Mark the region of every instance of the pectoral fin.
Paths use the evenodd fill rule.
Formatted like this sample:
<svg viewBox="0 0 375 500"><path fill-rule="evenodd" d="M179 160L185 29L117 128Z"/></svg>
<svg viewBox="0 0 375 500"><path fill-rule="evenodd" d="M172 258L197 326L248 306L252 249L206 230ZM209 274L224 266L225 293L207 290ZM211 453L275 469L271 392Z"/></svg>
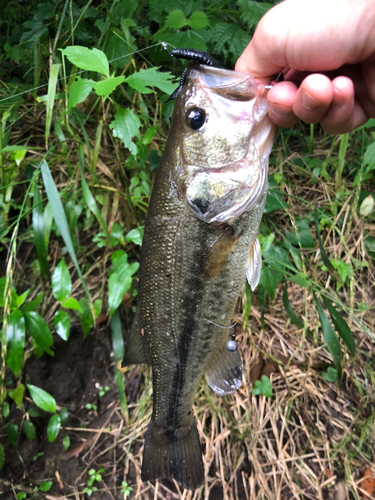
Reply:
<svg viewBox="0 0 375 500"><path fill-rule="evenodd" d="M210 248L202 266L202 273L204 281L210 281L216 278L224 267L240 236L234 236L232 227L228 226L220 236L215 241Z"/></svg>
<svg viewBox="0 0 375 500"><path fill-rule="evenodd" d="M246 277L250 286L253 292L257 286L259 282L261 271L262 264L261 249L258 237L256 238L250 248L246 269Z"/></svg>
<svg viewBox="0 0 375 500"><path fill-rule="evenodd" d="M122 361L122 368L133 364L148 364L148 360L144 351L142 340L142 336L141 323L140 324L138 309L137 310L133 322L133 323L128 335L128 338L125 344L125 353L124 357Z"/></svg>
<svg viewBox="0 0 375 500"><path fill-rule="evenodd" d="M232 393L242 385L242 362L238 351L228 351L226 344L224 344L211 358L205 372L206 378L208 384L214 392L221 396Z"/></svg>

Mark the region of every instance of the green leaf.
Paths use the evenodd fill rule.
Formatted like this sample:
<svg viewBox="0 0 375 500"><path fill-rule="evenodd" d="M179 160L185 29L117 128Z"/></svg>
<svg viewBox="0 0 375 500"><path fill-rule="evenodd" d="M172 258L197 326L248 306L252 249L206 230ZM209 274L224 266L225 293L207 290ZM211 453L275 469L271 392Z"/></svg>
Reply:
<svg viewBox="0 0 375 500"><path fill-rule="evenodd" d="M34 13L33 18L35 21L41 21L45 20L50 19L55 16L54 15L55 11L53 3L49 2L46 2L42 3L38 3L36 9Z"/></svg>
<svg viewBox="0 0 375 500"><path fill-rule="evenodd" d="M79 311L77 312L82 312L82 309L79 303L75 298L71 297L70 297L61 303L62 307L72 310Z"/></svg>
<svg viewBox="0 0 375 500"><path fill-rule="evenodd" d="M23 23L23 27L29 29L29 31L24 31L22 35L20 40L20 44L28 44L32 46L41 39L45 39L48 35L48 30L41 21L30 20Z"/></svg>
<svg viewBox="0 0 375 500"><path fill-rule="evenodd" d="M135 137L140 138L140 134L139 129L141 127L141 123L138 117L134 113L130 108L126 109L118 108L113 121L108 125L113 131L113 136L119 138L130 151L135 156L137 152L137 146L132 142L132 138Z"/></svg>
<svg viewBox="0 0 375 500"><path fill-rule="evenodd" d="M265 14L269 9L273 7L273 4L264 2L260 2L248 0L238 0L237 3L240 9L240 18L247 22L250 28L257 25L260 20Z"/></svg>
<svg viewBox="0 0 375 500"><path fill-rule="evenodd" d="M368 195L363 201L360 206L360 207L359 211L361 215L365 217L369 216L374 209L375 204L373 195Z"/></svg>
<svg viewBox="0 0 375 500"><path fill-rule="evenodd" d="M304 288L309 288L311 285L311 280L308 279L308 275L305 273L300 272L287 278L289 279L289 280L295 283Z"/></svg>
<svg viewBox="0 0 375 500"><path fill-rule="evenodd" d="M53 345L53 338L50 330L44 319L35 311L31 311L29 312L25 312L24 315L27 329L30 334L39 348L44 352L45 351L51 354L52 351L48 348Z"/></svg>
<svg viewBox="0 0 375 500"><path fill-rule="evenodd" d="M44 292L41 292L36 299L33 300L22 305L22 312L26 312L35 311L38 307L44 296Z"/></svg>
<svg viewBox="0 0 375 500"><path fill-rule="evenodd" d="M23 429L26 435L29 440L35 440L36 438L36 432L34 424L32 422L28 420L24 420L23 425Z"/></svg>
<svg viewBox="0 0 375 500"><path fill-rule="evenodd" d="M123 279L121 275L120 275L115 272L113 272L109 278L108 283L109 293L108 298L109 312L110 316L115 312L122 301L125 294L130 288L132 283L132 278L129 276L127 276Z"/></svg>
<svg viewBox="0 0 375 500"><path fill-rule="evenodd" d="M128 417L127 400L126 401L124 379L121 370L119 370L118 365L124 357L124 341L120 316L117 309L113 314L111 318L111 324L112 344L114 355L114 367L115 373L114 377L119 397L121 412L125 419L129 418Z"/></svg>
<svg viewBox="0 0 375 500"><path fill-rule="evenodd" d="M353 277L353 271L352 267L348 264L340 260L339 259L336 263L338 273L343 283L345 283L347 277Z"/></svg>
<svg viewBox="0 0 375 500"><path fill-rule="evenodd" d="M208 51L207 46L201 32L193 30L174 32L163 31L159 30L154 36L153 39L155 42L162 41L171 45L175 47L182 48L186 48L202 50ZM210 30L204 30L205 37L209 40L210 38L210 33L206 33Z"/></svg>
<svg viewBox="0 0 375 500"><path fill-rule="evenodd" d="M22 403L25 389L25 387L21 382L16 389L10 390L8 393L12 400L13 399L17 406L21 411L22 407Z"/></svg>
<svg viewBox="0 0 375 500"><path fill-rule="evenodd" d="M142 140L142 144L146 145L150 143L154 137L157 130L159 129L160 125L158 124L159 125L155 125L149 128L143 136Z"/></svg>
<svg viewBox="0 0 375 500"><path fill-rule="evenodd" d="M73 64L82 69L91 71L98 72L109 78L109 66L107 58L104 52L95 48L91 49L81 46L72 46L64 49L60 49L64 56Z"/></svg>
<svg viewBox="0 0 375 500"><path fill-rule="evenodd" d="M337 337L334 332L332 327L322 307L320 302L317 298L313 291L313 294L321 324L324 339L326 344L329 351L332 356L336 369L338 373L338 378L341 379L342 368L341 364L342 360L342 353L340 343Z"/></svg>
<svg viewBox="0 0 375 500"><path fill-rule="evenodd" d="M52 278L52 291L55 299L61 302L67 299L71 292L72 284L70 274L65 262L64 257L55 269Z"/></svg>
<svg viewBox="0 0 375 500"><path fill-rule="evenodd" d="M38 408L29 408L28 412L29 416L34 418L41 417L42 415Z"/></svg>
<svg viewBox="0 0 375 500"><path fill-rule="evenodd" d="M348 348L353 357L355 353L355 341L352 333L347 323L343 317L332 305L327 298L323 296L324 303L328 310L330 314L331 319L335 327L341 338L344 342Z"/></svg>
<svg viewBox="0 0 375 500"><path fill-rule="evenodd" d="M132 230L125 236L126 241L131 242L135 244L140 246L142 245L143 231L141 228L136 228Z"/></svg>
<svg viewBox="0 0 375 500"><path fill-rule="evenodd" d="M61 419L59 415L58 414L54 414L50 419L48 424L47 433L48 440L49 442L53 442L55 440L59 433L61 424Z"/></svg>
<svg viewBox="0 0 375 500"><path fill-rule="evenodd" d="M364 155L363 162L363 166L367 167L365 172L368 172L374 169L375 169L375 142L372 142L367 148Z"/></svg>
<svg viewBox="0 0 375 500"><path fill-rule="evenodd" d="M46 481L42 482L39 488L39 490L45 492L49 491L53 483L52 481Z"/></svg>
<svg viewBox="0 0 375 500"><path fill-rule="evenodd" d="M31 397L36 405L43 410L52 413L56 413L56 402L54 398L48 393L42 389L37 387L33 385L27 384L27 388L29 389Z"/></svg>
<svg viewBox="0 0 375 500"><path fill-rule="evenodd" d="M296 220L297 235L285 230L285 236L291 244L296 247L300 246L302 248L315 248L315 243L311 232L309 228L309 223L307 218L301 218Z"/></svg>
<svg viewBox="0 0 375 500"><path fill-rule="evenodd" d="M114 77L95 83L94 87L95 91L98 96L104 96L104 99L107 99L112 92L122 83L126 80L124 76L117 76L119 77Z"/></svg>
<svg viewBox="0 0 375 500"><path fill-rule="evenodd" d="M18 425L11 423L7 425L7 432L9 440L13 447L17 448L17 441L18 429Z"/></svg>
<svg viewBox="0 0 375 500"><path fill-rule="evenodd" d="M17 307L20 308L23 304L27 297L30 291L30 289L27 289L20 297L19 295L16 301Z"/></svg>
<svg viewBox="0 0 375 500"><path fill-rule="evenodd" d="M209 22L207 16L204 12L200 11L197 11L193 12L188 21L189 26L193 29L201 29L205 28L209 26Z"/></svg>
<svg viewBox="0 0 375 500"><path fill-rule="evenodd" d="M8 402L6 401L4 401L3 406L3 416L4 418L8 418L10 413L10 407Z"/></svg>
<svg viewBox="0 0 375 500"><path fill-rule="evenodd" d="M76 81L71 84L69 95L67 108L68 112L78 104L84 101L91 92L94 87L95 83L94 81L87 79L82 79L79 77L77 77Z"/></svg>
<svg viewBox="0 0 375 500"><path fill-rule="evenodd" d="M144 70L135 73L126 78L126 83L138 92L146 94L152 93L153 91L151 87L156 87L168 94L170 94L174 91L176 87L176 83L171 80L175 80L173 76L170 72L159 72L158 69L160 69L155 67Z"/></svg>
<svg viewBox="0 0 375 500"><path fill-rule="evenodd" d="M174 11L170 12L166 20L165 27L173 30L176 29L180 29L186 26L187 24L187 20L184 14L181 10L172 10Z"/></svg>
<svg viewBox="0 0 375 500"><path fill-rule="evenodd" d="M67 341L69 337L70 329L70 318L68 314L64 311L59 311L57 312L56 312L53 320L55 328L56 328L56 332L63 340Z"/></svg>
<svg viewBox="0 0 375 500"><path fill-rule="evenodd" d="M6 335L6 341L8 346L7 351L7 357L6 361L8 366L16 377L18 376L20 369L22 365L25 341L25 320L21 310L17 310L10 313Z"/></svg>
<svg viewBox="0 0 375 500"><path fill-rule="evenodd" d="M65 424L67 421L69 415L67 410L66 407L62 407L59 413L61 421L61 425L65 425Z"/></svg>
<svg viewBox="0 0 375 500"><path fill-rule="evenodd" d="M259 395L261 394L268 398L272 398L272 385L270 380L267 376L263 375L261 382L260 380L256 380L253 387L252 392L255 395Z"/></svg>
<svg viewBox="0 0 375 500"><path fill-rule="evenodd" d="M263 250L264 265L263 264L259 283L269 295L271 300L274 300L277 287L282 282L286 264L288 263L288 258L286 252L281 247L270 244Z"/></svg>
<svg viewBox="0 0 375 500"><path fill-rule="evenodd" d="M72 260L76 268L79 277L86 294L91 305L91 297L79 267L70 233L64 209L61 202L57 189L47 163L43 160L41 163L41 170L46 191L52 211L57 227L60 232Z"/></svg>
<svg viewBox="0 0 375 500"><path fill-rule="evenodd" d="M50 69L50 75L48 83L48 92L46 106L46 112L45 135L45 143L47 148L52 119L53 109L55 98L57 82L58 82L58 75L61 64L53 64Z"/></svg>
<svg viewBox="0 0 375 500"><path fill-rule="evenodd" d="M62 443L63 441L63 446L65 451L69 448L70 444L70 438L67 434L66 437L65 435L63 439Z"/></svg>
<svg viewBox="0 0 375 500"><path fill-rule="evenodd" d="M78 313L80 318L81 324L82 329L84 334L84 339L86 336L90 331L94 324L94 319L92 315L91 311L85 299L81 298L79 302L81 309L80 313L79 311Z"/></svg>
<svg viewBox="0 0 375 500"><path fill-rule="evenodd" d="M0 444L0 471L1 471L5 463L5 457L4 448L2 444Z"/></svg>
<svg viewBox="0 0 375 500"><path fill-rule="evenodd" d="M325 380L330 383L334 383L337 379L337 373L336 369L330 366L329 368L328 366L327 372L322 372L321 374L324 380Z"/></svg>
<svg viewBox="0 0 375 500"><path fill-rule="evenodd" d="M27 497L27 493L22 491L21 491L17 493L17 499L19 500L23 500Z"/></svg>
<svg viewBox="0 0 375 500"><path fill-rule="evenodd" d="M232 61L237 60L248 44L250 39L249 34L242 30L238 24L223 22L219 22L214 24L212 28L206 30L206 36L215 47L215 52L222 53L226 56L230 55Z"/></svg>
<svg viewBox="0 0 375 500"><path fill-rule="evenodd" d="M283 294L283 304L289 318L292 322L294 324L299 328L302 329L304 328L304 323L300 317L296 315L290 303L288 295L288 287L287 282L285 282Z"/></svg>

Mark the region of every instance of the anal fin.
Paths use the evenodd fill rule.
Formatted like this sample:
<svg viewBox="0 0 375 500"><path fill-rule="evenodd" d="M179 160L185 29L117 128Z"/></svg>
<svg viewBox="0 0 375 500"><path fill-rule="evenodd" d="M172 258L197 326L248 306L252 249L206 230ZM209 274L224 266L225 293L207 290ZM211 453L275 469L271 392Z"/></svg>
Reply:
<svg viewBox="0 0 375 500"><path fill-rule="evenodd" d="M206 379L208 384L213 391L219 395L222 396L232 393L242 385L242 362L238 351L229 351L225 343L211 358L207 366L205 373Z"/></svg>
<svg viewBox="0 0 375 500"><path fill-rule="evenodd" d="M121 366L124 367L134 364L147 364L148 362L143 346L141 325L139 317L138 309L137 309L133 322L132 326L129 332L127 340L125 344L125 354Z"/></svg>
<svg viewBox="0 0 375 500"><path fill-rule="evenodd" d="M257 236L250 248L246 268L246 277L251 288L253 292L259 283L262 265L262 260L260 242Z"/></svg>
<svg viewBox="0 0 375 500"><path fill-rule="evenodd" d="M215 241L210 248L202 266L202 273L204 281L210 281L216 278L224 267L238 240L241 235L235 236L233 233L233 229L228 225L223 232Z"/></svg>

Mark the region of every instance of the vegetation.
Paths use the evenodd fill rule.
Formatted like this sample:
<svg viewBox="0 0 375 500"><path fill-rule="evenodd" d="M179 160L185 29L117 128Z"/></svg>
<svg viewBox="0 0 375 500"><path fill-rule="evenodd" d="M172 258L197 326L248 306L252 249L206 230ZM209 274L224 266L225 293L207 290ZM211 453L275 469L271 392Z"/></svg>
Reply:
<svg viewBox="0 0 375 500"><path fill-rule="evenodd" d="M179 498L179 487L169 482L142 486L140 478L141 444L151 411L151 377L147 367L126 369L125 378L118 367L124 352L123 331L130 325L136 302L140 249L148 199L169 130L174 104L165 102L177 85L182 63L171 59L160 43L209 51L216 66L232 68L261 17L273 4L248 0L227 1L117 0L102 3L82 0L40 3L30 0L23 3L6 1L0 23L1 58L0 107L0 239L1 243L0 294L1 348L0 377L0 469L6 480L0 483L0 496L12 493L17 498L56 498L73 493L99 498ZM272 499L277 498L326 498L329 493L344 491L352 499L375 490L371 465L374 461L373 447L375 391L374 365L375 155L374 119L358 130L338 137L326 136L318 126L300 125L278 133L271 159L267 205L260 229L263 264L260 284L255 294L245 285L241 306L236 313L236 331L245 368L244 385L237 394L220 399L211 392L204 381L195 402L207 480L203 488L182 498ZM65 364L78 342L82 369L91 374L96 349L108 350L103 378L87 385L83 396L72 398L74 386L66 365L57 384L68 382L67 398L57 399L57 386L36 374L51 371L60 350L65 349ZM70 459L55 469L55 455ZM76 360L69 370L78 370Z"/></svg>

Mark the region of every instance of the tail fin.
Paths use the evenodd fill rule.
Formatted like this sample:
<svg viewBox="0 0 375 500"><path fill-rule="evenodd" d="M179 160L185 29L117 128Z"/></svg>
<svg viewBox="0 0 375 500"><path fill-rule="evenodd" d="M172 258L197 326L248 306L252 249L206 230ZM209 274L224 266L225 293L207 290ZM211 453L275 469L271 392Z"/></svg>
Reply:
<svg viewBox="0 0 375 500"><path fill-rule="evenodd" d="M193 420L190 427L183 427L173 430L167 430L160 427L151 420L146 434L143 454L142 481L151 481L156 479L169 478L173 478L184 488L192 490L198 488L203 484L204 476L201 449L195 421Z"/></svg>

